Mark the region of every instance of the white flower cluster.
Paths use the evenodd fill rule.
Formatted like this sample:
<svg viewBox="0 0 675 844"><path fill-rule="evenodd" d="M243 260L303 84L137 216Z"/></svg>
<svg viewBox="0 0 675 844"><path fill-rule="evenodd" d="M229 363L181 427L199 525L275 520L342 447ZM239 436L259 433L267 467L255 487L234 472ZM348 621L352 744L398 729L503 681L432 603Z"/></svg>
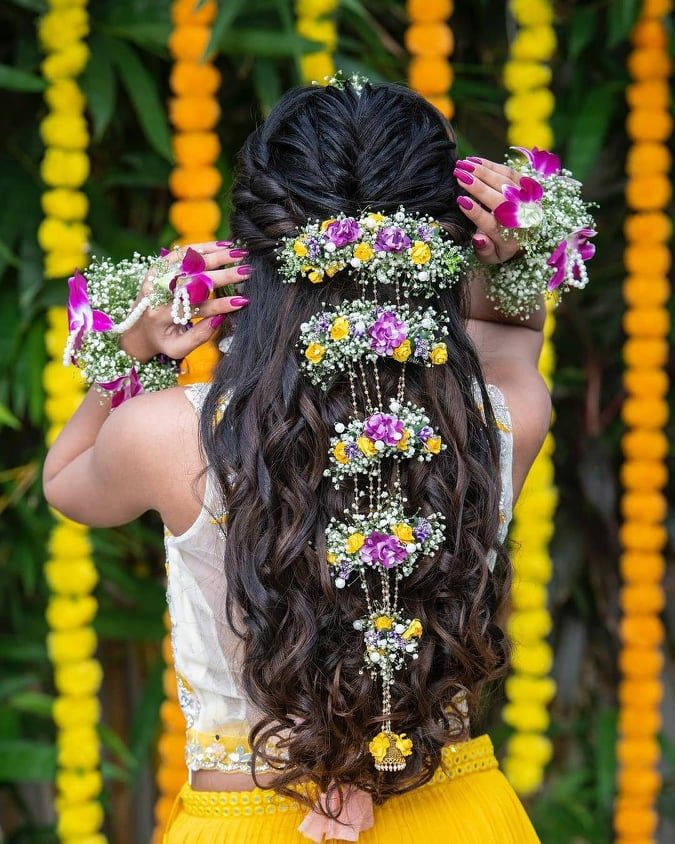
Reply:
<svg viewBox="0 0 675 844"><path fill-rule="evenodd" d="M409 213L402 207L391 216L376 212L367 213L357 218L341 214L323 221L311 221L293 237L282 238L277 256L281 278L288 283L294 283L303 276L313 283L321 283L340 272L345 271L365 281L374 280L383 284L400 284L404 292L429 297L436 295L438 290L452 286L466 263L465 250L444 238L440 224L431 217Z"/></svg>
<svg viewBox="0 0 675 844"><path fill-rule="evenodd" d="M363 632L366 667L374 678L382 674L385 680L390 679L394 671L405 666L407 658L418 659L419 639L423 632L423 628L419 619L405 618L399 611L385 608L377 604L370 615L353 622L353 628Z"/></svg>

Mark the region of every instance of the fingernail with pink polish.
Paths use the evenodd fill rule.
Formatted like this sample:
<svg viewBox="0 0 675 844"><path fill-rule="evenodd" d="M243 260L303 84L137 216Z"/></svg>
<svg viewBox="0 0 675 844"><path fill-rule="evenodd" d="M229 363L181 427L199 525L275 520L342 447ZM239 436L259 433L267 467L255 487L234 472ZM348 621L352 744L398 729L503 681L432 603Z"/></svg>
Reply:
<svg viewBox="0 0 675 844"><path fill-rule="evenodd" d="M242 258L248 256L249 252L246 250L237 248L229 250L229 256L233 258Z"/></svg>
<svg viewBox="0 0 675 844"><path fill-rule="evenodd" d="M465 172L459 169L455 169L453 174L458 181L464 184L469 185L473 184L474 180L472 176Z"/></svg>
<svg viewBox="0 0 675 844"><path fill-rule="evenodd" d="M249 276L252 272L254 268L250 265L241 265L235 269L238 275L245 276Z"/></svg>
<svg viewBox="0 0 675 844"><path fill-rule="evenodd" d="M470 172L474 172L476 166L467 160L460 160L456 162L456 168Z"/></svg>
<svg viewBox="0 0 675 844"><path fill-rule="evenodd" d="M209 323L211 328L218 328L224 322L226 314L219 314L211 318Z"/></svg>
<svg viewBox="0 0 675 844"><path fill-rule="evenodd" d="M482 164L482 160L480 157L472 156L468 156L466 160L469 161L476 162L474 163Z"/></svg>
<svg viewBox="0 0 675 844"><path fill-rule="evenodd" d="M474 236L472 239L475 246L478 250L484 250L488 245L488 241L486 237L480 236Z"/></svg>
<svg viewBox="0 0 675 844"><path fill-rule="evenodd" d="M225 240L227 241L216 241L216 246L221 247L225 247L232 246L233 242L234 241Z"/></svg>
<svg viewBox="0 0 675 844"><path fill-rule="evenodd" d="M236 308L242 307L248 304L250 300L248 298L240 296L235 296L230 299L230 304L234 307L238 307Z"/></svg>
<svg viewBox="0 0 675 844"><path fill-rule="evenodd" d="M457 202L460 207L466 210L471 210L473 207L473 203L468 197L464 196L460 196L457 198Z"/></svg>

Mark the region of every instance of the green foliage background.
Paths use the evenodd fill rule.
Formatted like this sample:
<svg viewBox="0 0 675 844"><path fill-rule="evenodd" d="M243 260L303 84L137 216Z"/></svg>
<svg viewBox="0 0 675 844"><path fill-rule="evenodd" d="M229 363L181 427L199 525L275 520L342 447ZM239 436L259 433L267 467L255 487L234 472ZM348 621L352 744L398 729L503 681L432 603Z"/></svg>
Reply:
<svg viewBox="0 0 675 844"><path fill-rule="evenodd" d="M556 4L559 47L554 66L556 148L587 186L587 195L600 203L598 254L591 267L592 285L580 295L570 296L559 312L555 387L557 480L561 498L553 547L555 574L551 589L558 697L554 704L551 733L557 750L543 792L527 804L545 844L604 844L611 840L617 671L618 576L617 509L621 398L623 165L628 143L624 130L627 36L640 7L637 0L562 1ZM53 686L44 642L46 590L42 569L50 520L40 489L43 436L44 311L47 305L65 301L65 283L43 282L36 230L41 219L38 123L43 113L36 24L43 0L8 0L0 5L0 84L3 130L0 134L0 420L2 465L0 482L0 818L9 842L52 842L51 785L56 763L50 709ZM92 174L87 185L94 252L121 257L133 250L150 251L172 239L167 222L170 131L167 123L169 0L92 0L91 62L83 77L92 129ZM153 755L162 693L160 644L164 603L161 525L150 517L118 530L94 531L100 611L95 623L106 673L103 692L106 801L111 841L148 841L151 825ZM214 39L224 83L220 92L224 220L221 235L227 232L227 191L234 154L247 134L287 87L298 84L298 55L314 46L294 33L291 0L230 0L222 5ZM506 147L500 75L513 25L503 3L492 0L458 0L452 23L456 38L454 95L462 153L501 158ZM341 0L337 67L378 79L405 80L407 58L402 42L406 21L402 0ZM662 841L675 840L675 747L672 720L663 738ZM674 707L674 604L665 611L669 630L666 711ZM500 697L495 694L483 723L499 749L508 734L499 721ZM672 549L673 508L668 516ZM673 567L666 576L672 596Z"/></svg>

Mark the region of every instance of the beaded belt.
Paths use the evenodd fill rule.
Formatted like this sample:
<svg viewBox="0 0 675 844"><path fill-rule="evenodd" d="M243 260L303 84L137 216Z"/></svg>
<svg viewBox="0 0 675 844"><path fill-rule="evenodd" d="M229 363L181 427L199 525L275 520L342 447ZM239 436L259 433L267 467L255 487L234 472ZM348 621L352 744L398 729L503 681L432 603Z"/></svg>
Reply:
<svg viewBox="0 0 675 844"><path fill-rule="evenodd" d="M307 807L290 798L278 794L272 789L253 788L247 791L195 791L186 783L180 792L183 808L188 815L198 817L239 817L269 814L307 812ZM442 765L437 768L431 780L419 787L424 788L442 783L472 773L497 768L498 764L489 735L485 734L467 741L442 747ZM315 800L317 790L314 782L301 785L297 784L292 788L306 788Z"/></svg>

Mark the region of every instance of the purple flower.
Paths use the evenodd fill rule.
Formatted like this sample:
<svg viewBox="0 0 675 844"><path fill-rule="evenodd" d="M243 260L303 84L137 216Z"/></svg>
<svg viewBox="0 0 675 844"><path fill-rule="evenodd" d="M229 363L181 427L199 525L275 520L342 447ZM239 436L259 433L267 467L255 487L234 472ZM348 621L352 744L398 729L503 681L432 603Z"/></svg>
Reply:
<svg viewBox="0 0 675 844"><path fill-rule="evenodd" d="M360 557L365 563L374 567L379 565L387 569L394 567L403 561L408 556L405 547L395 536L375 530L369 534L359 552Z"/></svg>
<svg viewBox="0 0 675 844"><path fill-rule="evenodd" d="M182 287L187 289L191 304L196 304L206 300L213 288L213 281L205 272L206 265L204 257L197 251L189 247L181 263L179 272L169 285L169 289L172 293L178 284Z"/></svg>
<svg viewBox="0 0 675 844"><path fill-rule="evenodd" d="M547 285L549 290L555 290L566 280L569 285L583 288L587 281L585 262L591 259L595 253L595 246L587 241L597 233L588 227L583 227L575 230L557 245L546 264L554 268L554 272Z"/></svg>
<svg viewBox="0 0 675 844"><path fill-rule="evenodd" d="M433 227L425 223L421 223L418 227L418 231L417 229L419 239L426 242L432 239L433 233Z"/></svg>
<svg viewBox="0 0 675 844"><path fill-rule="evenodd" d="M354 218L348 217L341 220L336 220L327 227L324 233L325 240L334 244L336 248L341 248L348 244L356 241L359 237L361 233L361 229L357 221Z"/></svg>
<svg viewBox="0 0 675 844"><path fill-rule="evenodd" d="M91 331L102 332L111 329L114 324L112 319L102 311L91 308L87 291L88 282L85 276L77 270L74 275L68 279L69 293L67 308L69 331L72 337L71 347L72 351L71 362L76 363L75 352L81 348L85 335Z"/></svg>
<svg viewBox="0 0 675 844"><path fill-rule="evenodd" d="M356 442L351 440L345 445L345 452L346 456L350 459L354 459L355 457L359 456L360 452Z"/></svg>
<svg viewBox="0 0 675 844"><path fill-rule="evenodd" d="M399 253L410 247L411 243L410 239L403 230L395 226L381 228L378 232L375 243L375 252L394 252Z"/></svg>
<svg viewBox="0 0 675 844"><path fill-rule="evenodd" d="M394 311L382 311L375 322L370 328L368 332L371 338L370 347L380 355L391 355L394 349L402 343L407 337L407 326L405 322L398 319Z"/></svg>
<svg viewBox="0 0 675 844"><path fill-rule="evenodd" d="M366 421L364 427L364 434L371 439L375 441L380 440L389 446L394 446L402 439L404 428L403 422L393 415L378 412L369 417Z"/></svg>
<svg viewBox="0 0 675 844"><path fill-rule="evenodd" d="M494 209L494 216L501 225L507 228L529 228L540 224L543 219L543 212L541 201L543 194L543 189L540 183L530 177L522 177L519 188L511 185L503 187L502 192L506 200Z"/></svg>
<svg viewBox="0 0 675 844"><path fill-rule="evenodd" d="M330 325L330 320L328 316L324 313L319 316L317 322L317 326L318 330L322 332L326 332Z"/></svg>
<svg viewBox="0 0 675 844"><path fill-rule="evenodd" d="M171 254L171 250L164 248L166 247L161 247L160 250L160 257L165 257Z"/></svg>
<svg viewBox="0 0 675 844"><path fill-rule="evenodd" d="M133 397L143 392L143 388L139 380L135 367L132 368L129 373L107 382L98 382L101 387L113 393L111 404L112 409L116 408L128 399Z"/></svg>
<svg viewBox="0 0 675 844"><path fill-rule="evenodd" d="M419 430L418 435L419 439L425 442L430 437L434 435L434 431L432 427L428 426L424 426Z"/></svg>
<svg viewBox="0 0 675 844"><path fill-rule="evenodd" d="M312 260L317 258L320 253L320 246L319 242L316 238L312 237L307 239L308 258Z"/></svg>
<svg viewBox="0 0 675 844"><path fill-rule="evenodd" d="M428 340L425 338L417 338L415 342L415 356L421 359L425 360L429 357L430 346Z"/></svg>
<svg viewBox="0 0 675 844"><path fill-rule="evenodd" d="M425 542L431 534L432 530L430 522L427 519L421 518L413 529L413 533L416 539L420 542Z"/></svg>
<svg viewBox="0 0 675 844"><path fill-rule="evenodd" d="M524 147L514 146L512 148L522 153L528 160L532 168L537 172L544 176L556 175L560 173L561 169L561 162L558 156L548 151L539 149L535 146L531 150Z"/></svg>

